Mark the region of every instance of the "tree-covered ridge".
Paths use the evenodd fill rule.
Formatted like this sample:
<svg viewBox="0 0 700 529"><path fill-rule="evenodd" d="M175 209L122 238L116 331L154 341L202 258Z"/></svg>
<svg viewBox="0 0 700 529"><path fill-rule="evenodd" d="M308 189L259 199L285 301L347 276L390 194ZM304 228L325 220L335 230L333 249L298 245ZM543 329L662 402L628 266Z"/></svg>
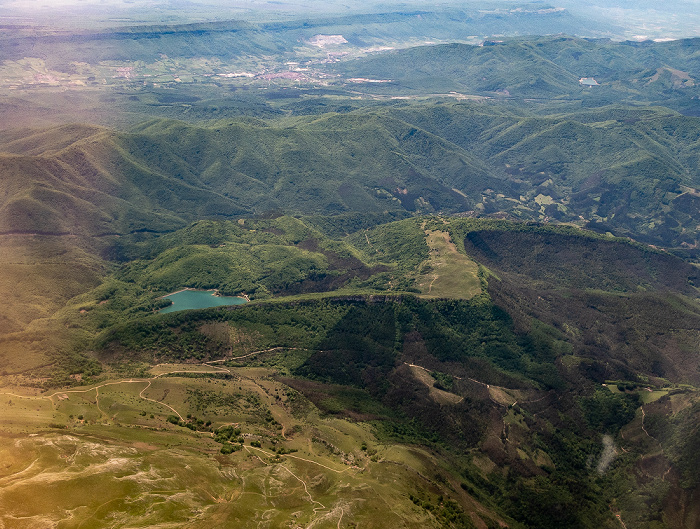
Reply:
<svg viewBox="0 0 700 529"><path fill-rule="evenodd" d="M282 216L274 219L240 219L236 221L200 221L178 231L135 243L124 240L113 252L126 261L94 292L73 300L72 305L100 320L112 318L125 319L168 303L159 297L181 288L214 289L225 295L244 295L256 300L298 295L412 293L433 298L432 288L450 279L438 292L437 297L467 298L478 293L485 283L487 272L478 272L477 263L493 270L523 275L528 284L621 292L669 290L693 295L696 275L695 268L668 254L640 245L567 226L542 225L472 219L413 218L362 228L367 224L341 221L342 229L334 228L330 219L322 223L319 218ZM467 296L450 288L469 288L475 282L476 290ZM453 246L452 253L462 252L463 257L450 261L447 243ZM347 229L356 229L353 234L338 236ZM455 281L457 275L464 275L466 283ZM440 246L431 246L435 234Z"/></svg>
<svg viewBox="0 0 700 529"><path fill-rule="evenodd" d="M23 143L9 137L2 157L4 198L0 208L0 229L3 233L101 236L170 231L200 218L227 218L274 212L315 215L461 213L476 216L506 215L512 218L572 222L661 245L694 247L697 234L697 140L700 135L697 119L662 109L635 109L615 107L536 117L525 111L514 113L497 105L464 103L423 103L403 106L266 121L248 119L230 120L206 126L163 120L146 123L127 133L98 130L79 131L75 142L60 142L64 128L37 133L33 142Z"/></svg>
<svg viewBox="0 0 700 529"><path fill-rule="evenodd" d="M654 307L662 307L673 328L684 331L673 339L682 350L692 342L697 312L691 299L697 295L697 268L669 254L635 243L566 226L542 225L472 219L412 218L357 231L340 239L326 236L314 226L309 218L281 217L267 220L201 221L185 229L131 246L131 259L94 290L72 300L62 317L79 324L89 334L109 330L117 323L130 325L169 303L159 297L181 288L216 289L227 295L247 295L253 302L280 299L312 300L378 296L411 294L431 300L430 288L443 274L472 273L466 266L479 267L474 303L479 307L486 289L514 317L520 331L528 332L532 315L563 332L561 339L597 358L606 355L622 362L607 378L622 376L630 369L654 376L672 375L673 380L696 380L696 369L683 372L671 367L682 353L666 348L668 336L655 343L643 343L654 326ZM442 270L432 268L432 252L445 250L430 247L428 234L442 230L469 259ZM441 357L477 354L486 344L460 338L432 354ZM588 335L596 329L608 335L615 329L626 334L625 346L614 340L594 340ZM424 334L443 325L430 317L420 330ZM442 290L441 298L463 299L462 293ZM648 352L635 359L629 354L635 347ZM612 315L632 313L636 309L641 310L632 320ZM143 348L135 340L128 347Z"/></svg>
<svg viewBox="0 0 700 529"><path fill-rule="evenodd" d="M346 242L330 239L302 220L291 217L281 217L273 220L240 220L236 222L201 221L188 228L163 236L154 241L137 245L131 252L142 253L137 260L132 260L114 277L118 280L136 284L158 292L167 292L183 287L206 289L216 288L223 294L244 294L254 300L276 296L331 291L364 281L376 275L396 274L396 263L385 260L371 264L366 263L362 253ZM412 268L403 273L413 272Z"/></svg>

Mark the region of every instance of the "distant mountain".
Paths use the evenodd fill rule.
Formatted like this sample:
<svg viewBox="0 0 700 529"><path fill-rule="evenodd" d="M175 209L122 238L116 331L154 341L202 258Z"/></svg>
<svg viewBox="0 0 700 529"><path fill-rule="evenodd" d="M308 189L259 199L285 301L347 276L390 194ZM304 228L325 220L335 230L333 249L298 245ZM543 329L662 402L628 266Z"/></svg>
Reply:
<svg viewBox="0 0 700 529"><path fill-rule="evenodd" d="M481 46L449 44L398 50L334 65L334 70L352 78L376 78L393 80L393 84L371 86L373 92L398 91L408 94L446 93L450 91L521 100L530 98L546 100L579 100L588 105L599 105L608 102L652 102L693 115L700 113L699 93L700 65L698 58L699 39L688 39L669 42L613 42L603 39L581 39L559 36L544 38L512 39L489 39ZM585 78L593 78L597 84L591 87L579 82Z"/></svg>
<svg viewBox="0 0 700 529"><path fill-rule="evenodd" d="M17 60L27 57L42 57L51 68L67 67L74 61L94 64L100 61L154 61L164 54L170 58L215 57L224 61L247 55L292 54L295 47L319 34L341 34L352 47L362 47L389 44L402 46L427 40L448 41L463 41L470 37L497 34L517 35L566 34L586 36L608 36L615 27L575 17L565 10L542 4L527 7L490 9L442 7L414 9L407 11L391 10L331 17L304 18L296 17L289 21L249 22L238 20L169 25L155 24L98 30L72 30L18 26L15 31L7 31L0 38L0 60Z"/></svg>

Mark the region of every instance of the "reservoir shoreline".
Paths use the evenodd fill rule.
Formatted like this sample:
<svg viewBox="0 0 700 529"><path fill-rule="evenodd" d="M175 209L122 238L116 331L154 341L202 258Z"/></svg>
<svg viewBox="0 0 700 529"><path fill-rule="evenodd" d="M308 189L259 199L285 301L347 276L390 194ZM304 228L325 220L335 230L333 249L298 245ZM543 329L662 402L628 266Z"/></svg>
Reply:
<svg viewBox="0 0 700 529"><path fill-rule="evenodd" d="M250 301L249 297L245 294L241 296L227 296L221 295L217 289L212 289L202 290L187 287L160 297L159 299L169 299L172 301L171 305L160 310L160 314L185 310L210 308L218 306L228 306L244 304Z"/></svg>

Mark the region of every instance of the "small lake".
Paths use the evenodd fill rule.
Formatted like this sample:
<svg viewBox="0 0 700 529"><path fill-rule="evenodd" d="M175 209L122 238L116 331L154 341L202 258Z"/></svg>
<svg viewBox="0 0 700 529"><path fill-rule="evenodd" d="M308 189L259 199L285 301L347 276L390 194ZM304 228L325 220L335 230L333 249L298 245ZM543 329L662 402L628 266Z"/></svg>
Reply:
<svg viewBox="0 0 700 529"><path fill-rule="evenodd" d="M166 313L192 309L200 309L221 306L237 305L246 303L246 299L241 297L225 296L215 296L215 291L187 290L183 290L163 297L172 300L173 304L159 311L162 313Z"/></svg>

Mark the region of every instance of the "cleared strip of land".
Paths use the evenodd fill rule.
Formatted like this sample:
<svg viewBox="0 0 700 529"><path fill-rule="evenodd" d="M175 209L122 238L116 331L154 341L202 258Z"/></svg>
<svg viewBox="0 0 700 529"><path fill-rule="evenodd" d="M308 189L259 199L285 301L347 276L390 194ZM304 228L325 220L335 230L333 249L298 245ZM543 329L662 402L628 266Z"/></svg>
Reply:
<svg viewBox="0 0 700 529"><path fill-rule="evenodd" d="M476 263L463 254L459 253L448 232L434 230L426 230L426 242L430 249L430 257L421 265L422 275L418 278L417 285L421 292L421 297L428 298L446 298L469 299L481 292L481 286L478 276L478 267Z"/></svg>

